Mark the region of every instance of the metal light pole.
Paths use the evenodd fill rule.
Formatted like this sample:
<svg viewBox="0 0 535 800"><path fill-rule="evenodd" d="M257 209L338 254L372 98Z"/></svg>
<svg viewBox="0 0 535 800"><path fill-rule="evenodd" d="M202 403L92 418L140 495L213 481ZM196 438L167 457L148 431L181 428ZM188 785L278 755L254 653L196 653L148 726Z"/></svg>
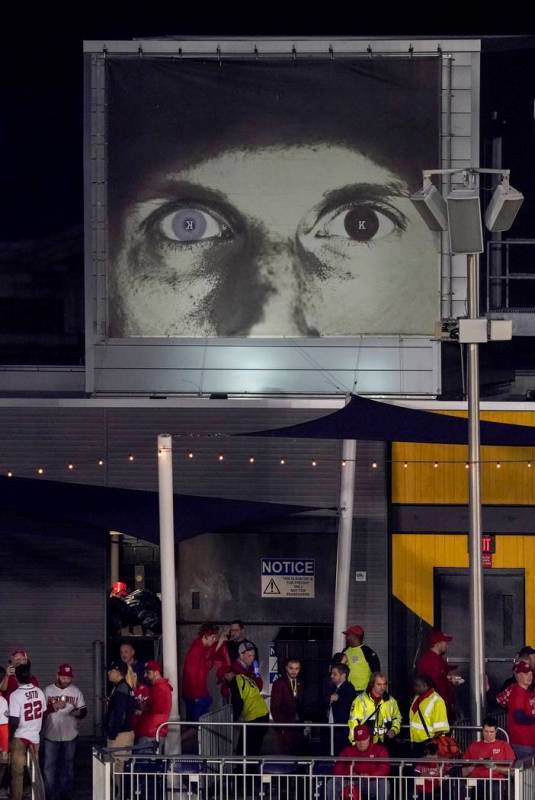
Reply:
<svg viewBox="0 0 535 800"><path fill-rule="evenodd" d="M342 632L348 627L348 599L351 564L353 513L355 484L356 450L356 440L343 440L340 486L338 538L333 631L333 652L343 651L345 644L345 639Z"/></svg>
<svg viewBox="0 0 535 800"><path fill-rule="evenodd" d="M468 343L468 392L469 464L469 603L471 655L470 664L470 677L471 723L481 726L485 705L484 610L483 575L481 553L482 516L481 501L480 436L479 349L478 343ZM479 319L479 256L475 254L467 254L467 298L469 319Z"/></svg>
<svg viewBox="0 0 535 800"><path fill-rule="evenodd" d="M422 170L423 185L421 190L411 195L412 202L431 231L440 232L449 231L451 254L467 254L467 289L468 321L466 338L462 335L463 318L458 320L459 340L468 344L468 430L469 462L469 607L471 656L470 666L471 723L481 726L485 706L484 600L481 549L482 519L481 502L479 361L479 343L489 340L488 320L479 318L479 254L484 248L479 192L475 177L483 173L499 176L499 180L485 212L485 226L493 234L509 230L524 199L522 193L512 188L509 182L510 170L471 167L463 169ZM465 189L449 190L446 200L431 180L432 176L451 176L462 173ZM492 321L490 339L510 339L512 335L492 335Z"/></svg>
<svg viewBox="0 0 535 800"><path fill-rule="evenodd" d="M175 550L174 527L173 487L172 438L170 434L160 434L157 441L158 453L158 481L159 503L160 544L161 593L162 605L162 629L163 667L165 675L173 687L170 721L179 721L178 698L178 662L176 616ZM170 727L166 743L167 752L180 753L180 736L177 727Z"/></svg>

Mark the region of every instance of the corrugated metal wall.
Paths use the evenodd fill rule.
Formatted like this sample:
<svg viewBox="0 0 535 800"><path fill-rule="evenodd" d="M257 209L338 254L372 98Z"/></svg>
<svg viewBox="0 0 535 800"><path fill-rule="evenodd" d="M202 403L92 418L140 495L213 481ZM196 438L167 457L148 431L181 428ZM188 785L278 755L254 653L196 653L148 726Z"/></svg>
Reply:
<svg viewBox="0 0 535 800"><path fill-rule="evenodd" d="M93 642L105 640L106 568L106 533L92 530L83 533L61 522L44 524L34 520L3 513L0 525L0 607L2 611L2 623L0 627L0 660L3 665L15 647L22 646L29 651L33 670L43 688L54 681L58 665L67 661L74 667L75 682L83 691L88 707L88 717L82 722L81 733L93 734L95 698L93 672Z"/></svg>

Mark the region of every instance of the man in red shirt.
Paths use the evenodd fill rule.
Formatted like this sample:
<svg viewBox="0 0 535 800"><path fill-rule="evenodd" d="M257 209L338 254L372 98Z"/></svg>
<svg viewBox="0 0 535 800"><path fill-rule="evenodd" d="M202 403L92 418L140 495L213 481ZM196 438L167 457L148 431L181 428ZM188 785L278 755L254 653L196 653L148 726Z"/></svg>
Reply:
<svg viewBox="0 0 535 800"><path fill-rule="evenodd" d="M24 649L20 648L12 652L6 669L6 673L0 685L0 692L8 701L12 692L18 689L18 683L15 674L16 667L20 665L27 665L28 669L31 670L31 665L28 654ZM34 686L39 687L39 682L36 676L31 675L30 682Z"/></svg>
<svg viewBox="0 0 535 800"><path fill-rule="evenodd" d="M458 667L448 664L445 655L452 637L440 631L434 631L431 635L428 649L418 660L416 666L416 675L427 675L432 679L434 688L444 701L447 709L450 725L454 722L456 716L455 711L455 699L454 684L459 678L451 674Z"/></svg>
<svg viewBox="0 0 535 800"><path fill-rule="evenodd" d="M159 662L151 660L146 663L144 675L148 687L147 698L143 705L143 709L136 725L136 744L145 746L153 752L156 748L156 733L159 726L163 723L168 721L171 711L173 690L167 679L162 676L162 668ZM163 727L160 734L163 739L167 734L167 727Z"/></svg>
<svg viewBox="0 0 535 800"><path fill-rule="evenodd" d="M186 720L197 722L203 714L207 713L212 702L212 698L209 692L207 682L209 671L216 664L225 665L228 669L229 665L227 648L222 646L226 634L224 630L220 635L218 626L206 624L201 627L197 636L192 643L186 655L183 668L182 693L186 708Z"/></svg>
<svg viewBox="0 0 535 800"><path fill-rule="evenodd" d="M533 671L528 663L521 661L516 664L514 671L516 682L510 693L507 710L508 714L507 726L511 744L518 759L522 759L535 755L535 710L533 704L533 696L530 690L533 679Z"/></svg>
<svg viewBox="0 0 535 800"><path fill-rule="evenodd" d="M353 800L385 800L387 783L385 779L390 773L388 752L383 745L372 743L369 728L365 725L359 725L354 730L354 744L347 747L340 752L339 758L358 758L358 761L336 761L333 773L335 782L334 796L338 798L341 789L341 796ZM346 780L347 775L354 780Z"/></svg>
<svg viewBox="0 0 535 800"><path fill-rule="evenodd" d="M515 753L508 742L497 739L497 723L495 718L489 716L484 719L482 729L483 740L472 742L464 753L463 759L467 761L476 761L499 762L505 766L493 768L487 765L479 764L472 764L462 769L464 777L502 780L508 777L508 771L505 764L513 765L515 758ZM499 783L496 788L501 788Z"/></svg>

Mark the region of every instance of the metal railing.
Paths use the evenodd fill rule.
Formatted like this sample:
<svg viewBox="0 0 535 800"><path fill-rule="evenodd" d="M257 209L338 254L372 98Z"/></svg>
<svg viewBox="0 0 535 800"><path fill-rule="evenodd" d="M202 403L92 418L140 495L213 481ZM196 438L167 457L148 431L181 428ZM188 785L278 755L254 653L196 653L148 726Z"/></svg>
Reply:
<svg viewBox="0 0 535 800"><path fill-rule="evenodd" d="M299 759L287 757L269 758L238 758L202 759L190 757L133 756L122 762L114 762L115 751L94 749L94 773L93 800L244 800L248 798L263 800L432 800L533 800L535 788L535 760L531 759L513 766L491 762L444 761L433 758L374 761L364 758L345 758ZM487 774L476 778L466 775L467 767L475 766L487 768Z"/></svg>
<svg viewBox="0 0 535 800"><path fill-rule="evenodd" d="M197 728L198 756L228 756L234 752L240 756L257 756L259 752L252 752L248 744L254 741L257 745L259 728L264 729L260 746L269 732L275 733L277 741L271 754L275 755L282 751L276 747L282 744L284 753L285 739L291 739L292 751L295 755L306 757L311 749L315 750L317 755L325 755L333 757L340 748L335 751L335 743L339 743L342 738L347 741L348 725L325 723L277 723L270 721L259 723L231 722L221 718L232 712L220 710L212 715L208 714L200 722L172 721L162 723L157 730L156 739L159 747L162 729L167 728L178 728L182 731L186 729ZM465 750L471 742L476 740L481 728L473 725L453 725L450 734L455 737L461 751ZM506 730L498 726L497 730L499 738L510 741ZM409 725L401 725L401 733L409 735ZM346 737L336 736L337 732L346 733Z"/></svg>

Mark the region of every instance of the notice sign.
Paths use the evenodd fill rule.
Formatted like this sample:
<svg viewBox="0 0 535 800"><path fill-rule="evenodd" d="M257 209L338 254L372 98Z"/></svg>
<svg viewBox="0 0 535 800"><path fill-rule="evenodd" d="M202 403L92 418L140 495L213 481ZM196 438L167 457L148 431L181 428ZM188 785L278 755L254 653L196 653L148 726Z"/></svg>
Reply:
<svg viewBox="0 0 535 800"><path fill-rule="evenodd" d="M291 558L278 559L274 558L261 558L261 598L273 599L292 598L315 598L315 559Z"/></svg>

